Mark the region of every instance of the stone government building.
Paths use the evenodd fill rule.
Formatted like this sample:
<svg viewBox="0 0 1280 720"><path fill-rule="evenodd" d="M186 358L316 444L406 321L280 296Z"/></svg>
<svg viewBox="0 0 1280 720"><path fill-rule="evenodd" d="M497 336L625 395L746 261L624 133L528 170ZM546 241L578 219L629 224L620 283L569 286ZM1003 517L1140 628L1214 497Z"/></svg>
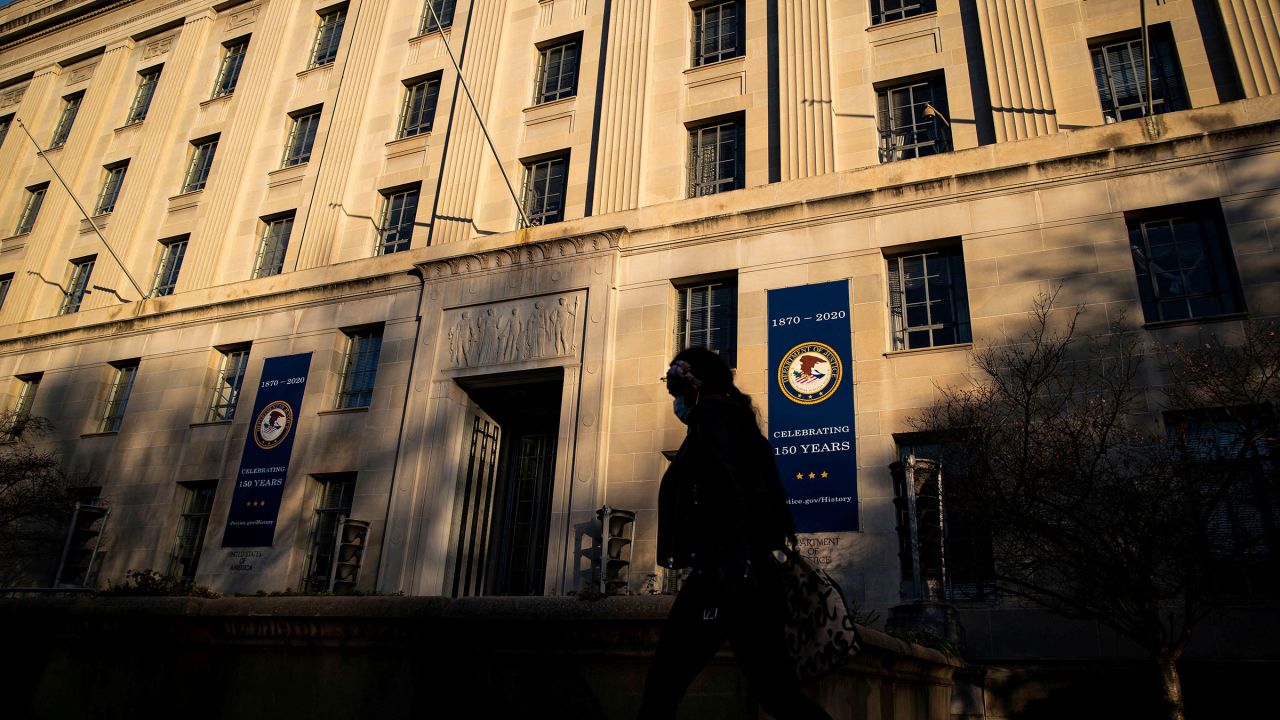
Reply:
<svg viewBox="0 0 1280 720"><path fill-rule="evenodd" d="M1275 4L1256 0L1152 0L1147 3L1152 85L1147 99L1136 0L711 0L385 0L380 2L17 0L0 12L0 407L54 420L52 444L110 510L93 582L120 581L128 569L157 568L227 593L330 588L335 529L344 517L369 523L357 589L413 595L562 595L591 585L596 512L604 504L637 512L630 579L637 592L654 569L655 504L665 456L684 436L659 379L677 347L706 343L727 355L767 422L766 290L836 280L849 284L860 531L806 538L860 606L881 611L916 597L900 570L890 462L920 449L907 420L945 385L966 381L971 348L1017 329L1036 294L1060 284L1060 302L1085 305L1089 330L1124 319L1168 340L1280 315L1276 230L1280 225L1280 42ZM272 546L222 547L264 359L301 353L312 353ZM939 592L961 603L974 652L999 657L1024 651L1001 643L977 559L953 557L972 572ZM1182 283L1156 283L1143 261L1149 228L1184 220ZM53 165L92 218L87 221L49 166ZM902 289L927 276L928 297Z"/></svg>

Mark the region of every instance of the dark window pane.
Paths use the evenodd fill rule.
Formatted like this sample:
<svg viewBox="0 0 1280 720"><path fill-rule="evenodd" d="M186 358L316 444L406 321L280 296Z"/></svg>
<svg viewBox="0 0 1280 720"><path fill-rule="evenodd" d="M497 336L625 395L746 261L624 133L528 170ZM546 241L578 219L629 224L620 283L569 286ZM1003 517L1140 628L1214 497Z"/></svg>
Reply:
<svg viewBox="0 0 1280 720"><path fill-rule="evenodd" d="M226 46L215 82L212 97L216 98L232 94L238 82L238 78L249 42L247 38Z"/></svg>
<svg viewBox="0 0 1280 720"><path fill-rule="evenodd" d="M161 72L161 67L155 67L140 73L138 86L135 92L135 96L126 120L126 124L141 122L147 115Z"/></svg>
<svg viewBox="0 0 1280 720"><path fill-rule="evenodd" d="M963 261L959 247L888 258L890 312L895 350L911 349L969 342L971 337Z"/></svg>
<svg viewBox="0 0 1280 720"><path fill-rule="evenodd" d="M526 171L524 195L525 199L524 210L530 226L545 225L563 220L565 181L568 158L561 156L526 165Z"/></svg>
<svg viewBox="0 0 1280 720"><path fill-rule="evenodd" d="M295 217L291 215L283 218L278 218L265 222L263 234L255 264L253 277L264 277L279 274L282 270Z"/></svg>
<svg viewBox="0 0 1280 720"><path fill-rule="evenodd" d="M315 67L331 63L335 60L345 22L346 8L339 8L325 12L320 17L320 21L312 51L309 67Z"/></svg>
<svg viewBox="0 0 1280 720"><path fill-rule="evenodd" d="M385 196L379 234L379 243L375 251L380 255L408 250L411 244L418 200L419 192L416 188Z"/></svg>

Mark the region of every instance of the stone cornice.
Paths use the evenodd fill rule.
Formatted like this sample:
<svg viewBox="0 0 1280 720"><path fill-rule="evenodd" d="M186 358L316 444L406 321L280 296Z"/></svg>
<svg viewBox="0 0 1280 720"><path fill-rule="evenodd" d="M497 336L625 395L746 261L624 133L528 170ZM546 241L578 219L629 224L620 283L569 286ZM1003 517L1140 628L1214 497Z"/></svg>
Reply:
<svg viewBox="0 0 1280 720"><path fill-rule="evenodd" d="M450 277L502 269L588 255L604 251L615 250L619 247L623 231L618 228L568 237L551 239L512 246L491 249L423 262L417 264L427 281Z"/></svg>

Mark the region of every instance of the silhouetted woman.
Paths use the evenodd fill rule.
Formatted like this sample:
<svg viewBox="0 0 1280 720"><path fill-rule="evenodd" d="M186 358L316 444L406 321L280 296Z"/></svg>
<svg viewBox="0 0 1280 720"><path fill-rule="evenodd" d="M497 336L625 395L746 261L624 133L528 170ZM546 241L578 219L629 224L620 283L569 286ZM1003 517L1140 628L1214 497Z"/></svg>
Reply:
<svg viewBox="0 0 1280 720"><path fill-rule="evenodd" d="M677 354L666 375L667 390L674 398L674 412L688 427L686 438L662 480L659 492L658 560L669 569L691 568L691 573L676 597L647 678L640 715L642 719L675 717L676 708L689 686L727 638L762 707L777 719L830 717L801 692L784 641L786 608L773 551L783 549L794 528L773 459L772 448L759 429L751 401L733 383L731 368L714 351L691 347Z"/></svg>

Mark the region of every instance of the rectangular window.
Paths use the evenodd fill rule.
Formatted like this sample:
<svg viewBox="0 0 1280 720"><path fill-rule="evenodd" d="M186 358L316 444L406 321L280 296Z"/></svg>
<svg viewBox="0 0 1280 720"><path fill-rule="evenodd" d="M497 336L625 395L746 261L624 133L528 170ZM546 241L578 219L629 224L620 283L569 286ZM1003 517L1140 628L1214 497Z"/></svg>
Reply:
<svg viewBox="0 0 1280 720"><path fill-rule="evenodd" d="M27 233L32 230L40 211L48 186L48 182L28 188L22 211L15 229L15 235Z"/></svg>
<svg viewBox="0 0 1280 720"><path fill-rule="evenodd" d="M100 215L113 212L118 199L129 164L128 160L108 166L104 166L104 170L106 174L95 205L94 215Z"/></svg>
<svg viewBox="0 0 1280 720"><path fill-rule="evenodd" d="M1280 539L1280 498L1274 482L1274 451L1277 446L1277 430L1273 408L1254 406L1171 414L1165 417L1167 439L1181 458L1189 482L1193 483L1202 504L1194 509L1205 521L1205 541L1219 588L1226 593L1238 595L1273 594L1280 588L1280 555L1276 544Z"/></svg>
<svg viewBox="0 0 1280 720"><path fill-rule="evenodd" d="M872 25L877 25L936 11L936 0L871 0Z"/></svg>
<svg viewBox="0 0 1280 720"><path fill-rule="evenodd" d="M222 350L212 396L206 422L222 422L234 419L249 358L250 346L246 345Z"/></svg>
<svg viewBox="0 0 1280 720"><path fill-rule="evenodd" d="M576 92L577 74L579 58L579 44L577 39L545 47L539 49L539 56L536 85L533 101L535 105L575 96Z"/></svg>
<svg viewBox="0 0 1280 720"><path fill-rule="evenodd" d="M204 189L211 169L218 144L218 136L192 142L193 151L190 162L184 181L182 191L184 193L199 191Z"/></svg>
<svg viewBox="0 0 1280 720"><path fill-rule="evenodd" d="M877 93L877 125L879 136L879 156L882 163L927 156L950 150L950 131L947 110L945 86L939 77L880 89Z"/></svg>
<svg viewBox="0 0 1280 720"><path fill-rule="evenodd" d="M316 477L320 484L312 527L310 554L305 587L312 592L324 592L330 590L338 535L343 521L350 516L354 497L355 473L343 473Z"/></svg>
<svg viewBox="0 0 1280 720"><path fill-rule="evenodd" d="M309 162L314 141L321 113L321 108L317 107L291 114L290 129L282 161L282 167L290 167Z"/></svg>
<svg viewBox="0 0 1280 720"><path fill-rule="evenodd" d="M1130 242L1145 320L1151 322L1209 317L1243 311L1243 306L1233 258L1219 207L1215 203L1172 207L1127 217Z"/></svg>
<svg viewBox="0 0 1280 720"><path fill-rule="evenodd" d="M342 6L325 11L319 15L319 23L308 66L312 68L333 63L335 60L343 29L345 23L346 7Z"/></svg>
<svg viewBox="0 0 1280 720"><path fill-rule="evenodd" d="M156 66L139 72L139 83L135 92L135 96L126 120L126 125L142 122L146 117L156 89L162 70L162 66Z"/></svg>
<svg viewBox="0 0 1280 720"><path fill-rule="evenodd" d="M562 221L564 216L564 197L567 175L568 157L562 155L525 164L524 201L524 210L530 226L538 226Z"/></svg>
<svg viewBox="0 0 1280 720"><path fill-rule="evenodd" d="M4 141L5 140L14 117L15 116L11 114L0 118L0 146L2 146Z"/></svg>
<svg viewBox="0 0 1280 720"><path fill-rule="evenodd" d="M1123 38L1103 43L1091 44L1092 63L1105 121L1115 122L1144 116L1147 111L1146 66L1141 37L1136 32ZM1186 109L1189 105L1182 79L1182 75L1169 25L1162 24L1151 27L1148 34L1151 46L1151 104L1156 114Z"/></svg>
<svg viewBox="0 0 1280 720"><path fill-rule="evenodd" d="M336 405L338 409L367 407L371 404L382 341L382 327L368 329L345 331L346 343Z"/></svg>
<svg viewBox="0 0 1280 720"><path fill-rule="evenodd" d="M151 296L156 297L172 295L174 293L187 247L189 237L183 236L176 239L162 242L162 250L153 284Z"/></svg>
<svg viewBox="0 0 1280 720"><path fill-rule="evenodd" d="M890 466L894 489L894 501L899 548L901 595L907 601L955 601L968 602L989 601L995 599L995 574L994 551L990 528L966 508L963 447L957 444L919 443L899 447L900 460Z"/></svg>
<svg viewBox="0 0 1280 720"><path fill-rule="evenodd" d="M294 212L287 215L264 220L263 234L256 259L253 277L257 278L281 274L295 217Z"/></svg>
<svg viewBox="0 0 1280 720"><path fill-rule="evenodd" d="M90 278L96 259L96 255L84 259L73 261L71 274L57 315L71 314L78 311L88 291Z"/></svg>
<svg viewBox="0 0 1280 720"><path fill-rule="evenodd" d="M210 99L231 95L235 90L249 42L249 37L244 37L232 41L224 45L224 50L212 93Z"/></svg>
<svg viewBox="0 0 1280 720"><path fill-rule="evenodd" d="M689 129L688 191L688 197L698 197L738 189L744 187L743 138L743 125L740 119L726 122L722 121Z"/></svg>
<svg viewBox="0 0 1280 720"><path fill-rule="evenodd" d="M894 351L933 347L972 342L963 259L960 246L955 246L887 258L890 314Z"/></svg>
<svg viewBox="0 0 1280 720"><path fill-rule="evenodd" d="M180 487L185 496L183 502L183 509L180 517L169 571L169 575L189 581L194 580L211 514L212 507L216 492L217 480L199 482L181 483Z"/></svg>
<svg viewBox="0 0 1280 720"><path fill-rule="evenodd" d="M116 432L120 429L137 372L138 366L138 360L120 362L112 365L115 371L112 384L99 428L100 432Z"/></svg>
<svg viewBox="0 0 1280 720"><path fill-rule="evenodd" d="M405 138L429 132L432 128L437 104L440 81L440 77L437 75L432 78L414 81L406 84L406 92L402 109L397 138Z"/></svg>
<svg viewBox="0 0 1280 720"><path fill-rule="evenodd" d="M717 352L731 366L736 366L736 331L737 291L736 278L715 280L676 285L675 352L691 347L703 347Z"/></svg>
<svg viewBox="0 0 1280 720"><path fill-rule="evenodd" d="M742 34L742 6L740 0L730 0L726 2L712 2L693 7L692 52L692 65L697 67L744 55L744 44Z"/></svg>
<svg viewBox="0 0 1280 720"><path fill-rule="evenodd" d="M378 256L408 250L411 243L419 196L418 187L385 194L379 229L379 240L375 251Z"/></svg>
<svg viewBox="0 0 1280 720"><path fill-rule="evenodd" d="M451 27L455 10L456 0L427 0L424 4L423 12L419 28L419 34L424 34Z"/></svg>
<svg viewBox="0 0 1280 720"><path fill-rule="evenodd" d="M7 273L0 276L0 309L2 309L13 280L13 273Z"/></svg>
<svg viewBox="0 0 1280 720"><path fill-rule="evenodd" d="M79 92L63 98L63 107L49 144L50 149L62 147L67 141L85 93Z"/></svg>
<svg viewBox="0 0 1280 720"><path fill-rule="evenodd" d="M27 420L30 418L35 397L42 377L41 373L20 376L16 378L20 384L17 398L11 415L9 419L10 423L7 429L5 439L11 441L15 441L21 436Z"/></svg>

